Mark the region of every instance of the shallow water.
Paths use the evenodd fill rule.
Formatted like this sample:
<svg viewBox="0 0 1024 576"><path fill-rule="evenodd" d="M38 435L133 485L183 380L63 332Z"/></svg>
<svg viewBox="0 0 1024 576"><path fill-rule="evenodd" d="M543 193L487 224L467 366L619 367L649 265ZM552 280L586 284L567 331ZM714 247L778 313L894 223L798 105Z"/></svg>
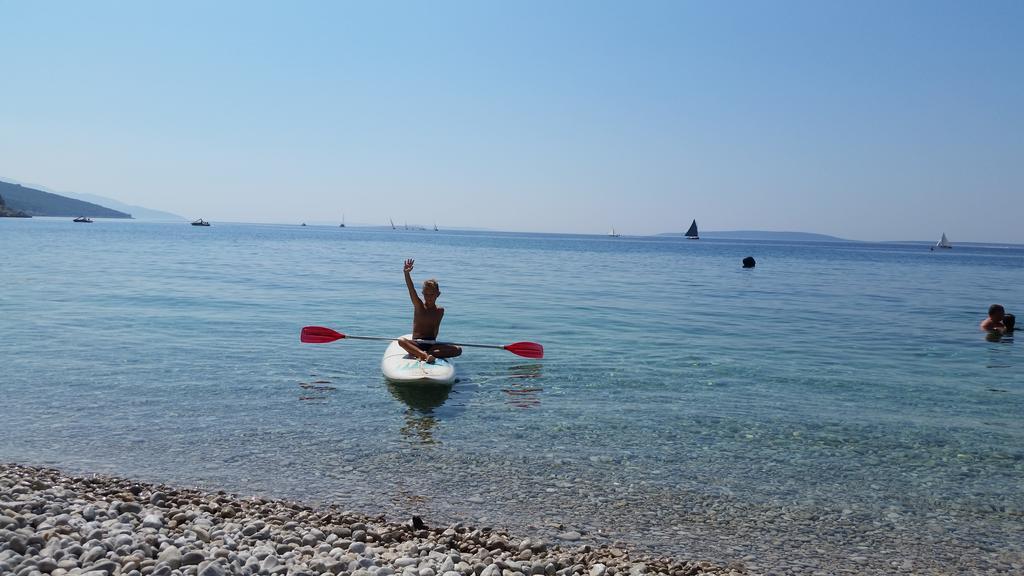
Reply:
<svg viewBox="0 0 1024 576"><path fill-rule="evenodd" d="M0 219L0 363L0 459L323 502L400 517L416 512L439 523L456 519L542 531L551 539L571 529L594 543L622 541L656 551L758 565L770 556L792 571L853 567L867 571L965 569L1011 570L1024 564L1024 337L990 341L976 328L990 302L1021 312L1024 247L964 246L933 253L923 244L759 242L584 236L218 224L209 228L139 222ZM411 390L387 385L379 375L383 343L346 340L319 346L299 344L299 328L312 323L355 335L392 336L408 332L411 312L400 269L406 257L416 258L415 279L439 278L446 315L441 338L494 345L526 340L543 343L548 357L537 362L495 350L469 349L458 362L461 380L451 389ZM757 257L757 269L740 269L746 255Z"/></svg>

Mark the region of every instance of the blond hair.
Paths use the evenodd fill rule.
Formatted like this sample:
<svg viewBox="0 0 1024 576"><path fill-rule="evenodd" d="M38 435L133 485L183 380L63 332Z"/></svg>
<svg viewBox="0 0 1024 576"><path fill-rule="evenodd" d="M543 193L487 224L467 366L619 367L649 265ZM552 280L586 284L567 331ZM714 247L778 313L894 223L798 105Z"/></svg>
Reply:
<svg viewBox="0 0 1024 576"><path fill-rule="evenodd" d="M438 283L435 279L431 278L424 281L422 285L422 289L425 293L428 288L432 288L434 292L435 291L440 292Z"/></svg>

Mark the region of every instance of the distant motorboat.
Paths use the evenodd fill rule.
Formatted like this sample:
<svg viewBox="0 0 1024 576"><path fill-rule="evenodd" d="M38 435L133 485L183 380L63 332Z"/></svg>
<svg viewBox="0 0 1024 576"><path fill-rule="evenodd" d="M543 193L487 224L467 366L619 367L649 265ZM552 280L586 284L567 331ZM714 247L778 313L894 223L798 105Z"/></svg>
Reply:
<svg viewBox="0 0 1024 576"><path fill-rule="evenodd" d="M439 230L438 229L436 222L435 221L433 229L435 232Z"/></svg>
<svg viewBox="0 0 1024 576"><path fill-rule="evenodd" d="M82 223L92 223L93 221L91 218L83 216L79 217L73 218L73 222Z"/></svg>
<svg viewBox="0 0 1024 576"><path fill-rule="evenodd" d="M609 232L608 236L613 237L620 237L620 233L619 235L615 230L614 227L612 227L610 232Z"/></svg>
<svg viewBox="0 0 1024 576"><path fill-rule="evenodd" d="M686 238L695 240L700 238L699 237L697 225L695 219L691 222L691 225L685 234Z"/></svg>
<svg viewBox="0 0 1024 576"><path fill-rule="evenodd" d="M192 227L193 226L210 226L210 223L200 218L196 220L191 222Z"/></svg>
<svg viewBox="0 0 1024 576"><path fill-rule="evenodd" d="M948 249L952 249L952 245L949 241L945 233L942 233L941 239L930 249L934 250L936 248Z"/></svg>
<svg viewBox="0 0 1024 576"><path fill-rule="evenodd" d="M344 213L343 213L340 225L338 226L341 228L345 228L345 220Z"/></svg>

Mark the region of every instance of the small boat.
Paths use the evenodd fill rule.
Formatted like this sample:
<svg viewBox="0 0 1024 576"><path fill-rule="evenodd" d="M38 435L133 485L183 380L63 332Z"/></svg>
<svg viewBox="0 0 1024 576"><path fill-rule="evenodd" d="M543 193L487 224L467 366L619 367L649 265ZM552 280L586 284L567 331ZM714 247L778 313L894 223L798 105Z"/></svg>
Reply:
<svg viewBox="0 0 1024 576"><path fill-rule="evenodd" d="M448 359L438 359L432 364L414 358L401 348L397 341L392 341L386 349L381 362L381 370L386 379L397 384L422 384L449 385L456 381L456 368ZM412 335L406 335L402 338L412 339Z"/></svg>
<svg viewBox="0 0 1024 576"><path fill-rule="evenodd" d="M620 237L620 233L619 235L615 230L613 226L611 229L611 230L608 235L610 237Z"/></svg>
<svg viewBox="0 0 1024 576"><path fill-rule="evenodd" d="M394 224L393 219L391 219L389 218L390 225L392 230L395 230L396 228Z"/></svg>
<svg viewBox="0 0 1024 576"><path fill-rule="evenodd" d="M200 218L196 220L191 222L192 227L193 226L206 226L206 227L210 226L210 223Z"/></svg>
<svg viewBox="0 0 1024 576"><path fill-rule="evenodd" d="M344 212L342 218L340 225L338 226L341 228L346 228L345 223Z"/></svg>
<svg viewBox="0 0 1024 576"><path fill-rule="evenodd" d="M439 230L438 229L436 222L434 223L434 227L433 229L435 232Z"/></svg>
<svg viewBox="0 0 1024 576"><path fill-rule="evenodd" d="M691 222L691 225L685 234L686 238L695 240L700 238L699 237L697 225L695 219Z"/></svg>
<svg viewBox="0 0 1024 576"><path fill-rule="evenodd" d="M940 240L930 249L933 250L936 248L947 249L952 249L952 244L948 240L944 232Z"/></svg>
<svg viewBox="0 0 1024 576"><path fill-rule="evenodd" d="M303 227L307 226L306 223L303 222L301 225Z"/></svg>
<svg viewBox="0 0 1024 576"><path fill-rule="evenodd" d="M83 216L79 217L73 218L73 222L82 223L92 223L93 221L91 218Z"/></svg>

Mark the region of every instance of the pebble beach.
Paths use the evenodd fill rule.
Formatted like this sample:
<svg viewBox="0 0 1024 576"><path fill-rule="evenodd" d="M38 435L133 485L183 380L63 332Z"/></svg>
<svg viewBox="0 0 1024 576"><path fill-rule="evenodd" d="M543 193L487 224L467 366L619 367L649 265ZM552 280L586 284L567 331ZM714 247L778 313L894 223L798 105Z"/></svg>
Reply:
<svg viewBox="0 0 1024 576"><path fill-rule="evenodd" d="M55 469L0 464L0 574L68 576L219 576L224 574L382 576L574 576L744 574L741 567L721 567L708 563L638 555L627 549L609 546L563 547L485 527L469 527L458 523L446 526L392 522L331 507L315 508L298 503L141 483L115 477L66 475Z"/></svg>

